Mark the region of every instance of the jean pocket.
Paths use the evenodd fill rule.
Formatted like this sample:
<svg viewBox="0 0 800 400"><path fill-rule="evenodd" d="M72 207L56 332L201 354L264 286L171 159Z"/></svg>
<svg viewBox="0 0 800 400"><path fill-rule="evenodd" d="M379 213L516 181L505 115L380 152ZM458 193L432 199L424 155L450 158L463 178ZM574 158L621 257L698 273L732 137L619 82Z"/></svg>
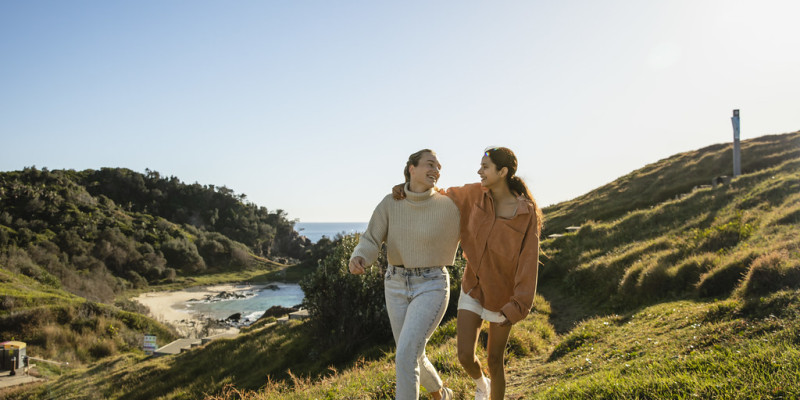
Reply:
<svg viewBox="0 0 800 400"><path fill-rule="evenodd" d="M440 269L430 269L424 272L420 275L426 280L433 280L446 279L447 275L447 270L444 268Z"/></svg>

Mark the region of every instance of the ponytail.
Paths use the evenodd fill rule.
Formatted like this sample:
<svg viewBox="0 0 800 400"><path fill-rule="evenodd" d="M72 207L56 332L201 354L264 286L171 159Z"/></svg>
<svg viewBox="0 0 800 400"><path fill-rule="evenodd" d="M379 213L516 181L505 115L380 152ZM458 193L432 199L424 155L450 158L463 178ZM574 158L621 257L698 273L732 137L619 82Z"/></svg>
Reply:
<svg viewBox="0 0 800 400"><path fill-rule="evenodd" d="M505 180L510 190L516 195L525 197L532 205L534 210L536 221L536 235L539 236L541 232L543 216L541 209L538 206L526 184L523 179L515 175L517 170L517 159L514 153L509 149L505 147L495 147L486 149L484 154L489 157L498 170L503 168L507 168L508 172Z"/></svg>
<svg viewBox="0 0 800 400"><path fill-rule="evenodd" d="M513 175L515 176L507 176L506 181L511 191L526 198L531 202L534 202L533 198L527 186L523 180L519 176Z"/></svg>
<svg viewBox="0 0 800 400"><path fill-rule="evenodd" d="M515 175L513 176L507 177L506 181L511 191L526 198L532 205L534 210L536 221L536 236L540 235L542 226L543 214L530 192L523 179Z"/></svg>

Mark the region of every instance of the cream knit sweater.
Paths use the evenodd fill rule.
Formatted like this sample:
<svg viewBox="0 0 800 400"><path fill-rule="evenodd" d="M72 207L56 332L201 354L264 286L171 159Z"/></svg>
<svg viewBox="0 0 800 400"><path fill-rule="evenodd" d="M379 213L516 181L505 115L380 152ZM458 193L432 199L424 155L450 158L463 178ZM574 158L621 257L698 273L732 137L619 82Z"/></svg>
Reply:
<svg viewBox="0 0 800 400"><path fill-rule="evenodd" d="M411 192L406 183L406 200L394 200L391 194L386 196L375 209L365 232L361 237L351 257L362 256L369 266L376 261L382 243L386 241L388 262L392 265L402 265L406 268L416 268L453 265L459 241L460 216L459 211L451 199L431 189L422 193Z"/></svg>

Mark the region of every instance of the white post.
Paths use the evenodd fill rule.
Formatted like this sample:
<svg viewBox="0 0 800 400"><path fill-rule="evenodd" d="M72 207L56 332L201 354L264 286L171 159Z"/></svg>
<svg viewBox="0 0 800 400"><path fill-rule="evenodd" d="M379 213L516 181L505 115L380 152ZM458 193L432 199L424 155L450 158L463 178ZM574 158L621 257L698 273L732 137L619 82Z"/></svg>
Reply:
<svg viewBox="0 0 800 400"><path fill-rule="evenodd" d="M739 110L734 108L733 113L733 117L731 118L733 126L734 139L733 146L733 177L737 177L741 175L740 134L740 123Z"/></svg>

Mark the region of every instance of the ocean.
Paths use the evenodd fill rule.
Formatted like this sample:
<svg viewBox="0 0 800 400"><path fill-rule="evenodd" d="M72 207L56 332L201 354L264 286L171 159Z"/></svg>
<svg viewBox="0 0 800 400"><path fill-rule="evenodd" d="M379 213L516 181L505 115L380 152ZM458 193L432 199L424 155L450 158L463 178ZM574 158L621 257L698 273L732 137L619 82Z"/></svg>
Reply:
<svg viewBox="0 0 800 400"><path fill-rule="evenodd" d="M277 282L269 284L273 287L262 289L256 288L245 290L237 290L236 293L245 297L239 299L219 300L210 301L204 300L188 301L185 308L195 313L215 319L225 319L235 313L241 313L243 319L247 319L251 322L255 321L269 308L276 305L287 307L299 305L304 298L304 293L298 284Z"/></svg>
<svg viewBox="0 0 800 400"><path fill-rule="evenodd" d="M366 230L368 223L366 222L352 222L348 223L334 222L297 222L295 225L295 229L302 235L308 237L314 244L324 236L333 239L338 233L347 234L362 233Z"/></svg>
<svg viewBox="0 0 800 400"><path fill-rule="evenodd" d="M186 303L186 309L198 314L215 319L224 319L235 313L241 313L243 319L247 319L251 322L256 320L269 308L275 305L290 307L300 304L304 297L304 293L298 284L274 282L274 290L268 289L260 290L256 288L249 289L244 286L236 291L244 298L211 301L203 300L190 301ZM311 222L303 223L297 222L294 227L300 234L305 236L315 243L324 236L332 238L341 233L346 234L359 233L365 231L368 223L327 223Z"/></svg>

